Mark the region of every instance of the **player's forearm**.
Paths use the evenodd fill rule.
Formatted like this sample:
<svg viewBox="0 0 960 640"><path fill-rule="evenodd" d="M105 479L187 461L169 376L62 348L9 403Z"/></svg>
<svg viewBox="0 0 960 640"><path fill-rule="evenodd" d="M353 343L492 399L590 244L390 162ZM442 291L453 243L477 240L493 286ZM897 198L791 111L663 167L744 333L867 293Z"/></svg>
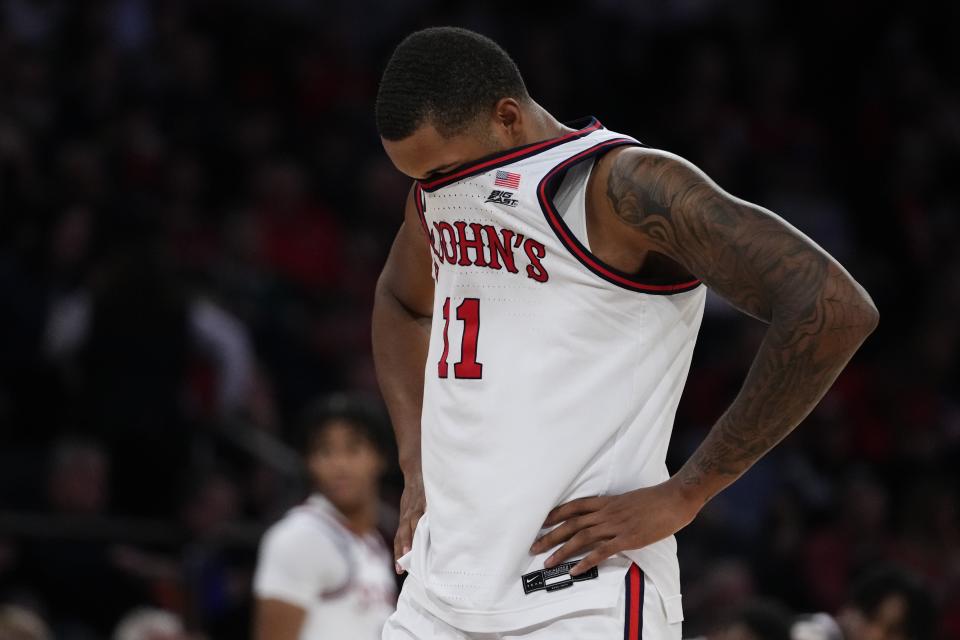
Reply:
<svg viewBox="0 0 960 640"><path fill-rule="evenodd" d="M773 319L739 394L688 461L675 476L689 496L702 504L734 481L768 451L790 433L810 412L828 390L849 360L877 324L878 314L869 297L838 265L830 264L827 269L822 287L804 303L794 299L793 303L774 309Z"/></svg>
<svg viewBox="0 0 960 640"><path fill-rule="evenodd" d="M424 370L429 343L430 319L421 315L406 307L380 282L376 291L372 321L373 355L380 389L389 410L397 441L400 466L406 477L418 476L420 471L420 424L422 409Z"/></svg>

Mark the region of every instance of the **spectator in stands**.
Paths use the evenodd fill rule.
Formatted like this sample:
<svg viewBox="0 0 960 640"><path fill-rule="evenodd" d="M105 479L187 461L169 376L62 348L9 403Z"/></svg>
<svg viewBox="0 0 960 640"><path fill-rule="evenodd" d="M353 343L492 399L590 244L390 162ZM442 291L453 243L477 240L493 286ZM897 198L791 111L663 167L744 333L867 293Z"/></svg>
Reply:
<svg viewBox="0 0 960 640"><path fill-rule="evenodd" d="M110 560L110 546L106 540L84 536L62 537L52 529L46 536L25 543L21 563L29 590L43 601L59 637L65 628L81 633L105 633L120 613L143 597L142 585L119 572ZM92 440L67 437L54 444L50 453L45 484L47 492L48 512L59 523L81 523L93 529L108 513L111 460L103 446Z"/></svg>
<svg viewBox="0 0 960 640"><path fill-rule="evenodd" d="M180 518L188 533L188 542L184 545L178 559L183 575L191 621L208 631L217 633L220 637L239 637L246 626L243 607L249 604L249 584L251 552L239 553L224 542L229 536L231 526L237 523L241 509L239 488L233 477L224 470L212 470L199 473L188 484L183 496Z"/></svg>
<svg viewBox="0 0 960 640"><path fill-rule="evenodd" d="M869 571L854 584L848 602L841 607L835 618L825 613L798 616L792 628L792 640L933 640L936 623L935 610L931 596L916 578L897 568L890 566L882 566Z"/></svg>
<svg viewBox="0 0 960 640"><path fill-rule="evenodd" d="M145 608L140 608L132 611L123 617L118 623L111 640L190 640L179 617L172 613L161 609Z"/></svg>
<svg viewBox="0 0 960 640"><path fill-rule="evenodd" d="M935 632L935 610L931 596L917 579L903 571L892 567L883 567L872 570L855 583L850 600L837 614L836 619L844 634L844 640L933 640Z"/></svg>
<svg viewBox="0 0 960 640"><path fill-rule="evenodd" d="M778 603L760 600L756 600L743 605L727 616L715 630L699 640L790 640L791 616L787 609Z"/></svg>
<svg viewBox="0 0 960 640"><path fill-rule="evenodd" d="M128 222L132 229L116 230L122 244L100 263L96 286L60 298L51 310L46 335L46 352L72 373L77 420L87 433L95 433L110 445L116 455L114 461L123 480L114 487L117 501L127 513L154 515L172 510L171 491L155 480L167 475L170 461L188 459L192 428L206 420L227 421L243 413L254 379L254 358L246 329L217 303L191 294L178 281L164 252L150 236L150 223ZM213 385L195 382L209 368ZM214 389L205 395L204 386Z"/></svg>
<svg viewBox="0 0 960 640"><path fill-rule="evenodd" d="M42 619L30 610L23 607L12 605L0 606L0 639L5 640L53 640L53 636L49 629Z"/></svg>
<svg viewBox="0 0 960 640"><path fill-rule="evenodd" d="M106 451L100 444L92 440L65 438L52 449L47 480L47 493L51 510L61 515L88 516L104 515L109 501L110 461Z"/></svg>

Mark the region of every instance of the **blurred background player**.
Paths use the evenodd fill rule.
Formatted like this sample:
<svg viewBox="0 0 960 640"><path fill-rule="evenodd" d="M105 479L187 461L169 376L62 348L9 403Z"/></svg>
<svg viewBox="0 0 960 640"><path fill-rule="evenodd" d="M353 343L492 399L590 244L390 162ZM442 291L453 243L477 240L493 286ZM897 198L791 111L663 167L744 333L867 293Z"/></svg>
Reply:
<svg viewBox="0 0 960 640"><path fill-rule="evenodd" d="M260 640L379 639L382 625L395 606L396 586L390 553L377 527L380 518L379 483L386 467L380 417L360 399L337 394L310 407L302 420L307 468L314 492L302 505L293 509L264 534L254 584L256 603L254 638Z"/></svg>

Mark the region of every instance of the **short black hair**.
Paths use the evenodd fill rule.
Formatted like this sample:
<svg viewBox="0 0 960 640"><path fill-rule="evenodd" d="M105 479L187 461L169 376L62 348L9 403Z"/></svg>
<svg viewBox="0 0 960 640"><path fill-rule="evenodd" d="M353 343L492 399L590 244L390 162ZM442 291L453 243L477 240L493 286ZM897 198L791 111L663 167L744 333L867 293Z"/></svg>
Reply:
<svg viewBox="0 0 960 640"><path fill-rule="evenodd" d="M366 439L383 455L389 455L388 426L386 416L379 402L374 398L354 393L339 392L319 398L311 403L301 412L298 422L298 431L303 454L310 454L316 446L318 438L329 425L335 421L341 421L345 423Z"/></svg>
<svg viewBox="0 0 960 640"><path fill-rule="evenodd" d="M525 101L529 97L522 77L515 63L502 47L483 35L458 27L434 27L412 33L397 46L382 75L375 107L377 128L382 138L389 140L400 140L409 136L419 127L428 121L445 137L460 133L471 125L484 109L491 108L501 99L507 97Z"/></svg>
<svg viewBox="0 0 960 640"><path fill-rule="evenodd" d="M907 609L904 624L907 637L913 640L931 640L935 633L936 609L931 595L918 579L900 568L893 566L880 566L871 569L861 575L855 582L851 592L851 604L869 618L873 618L884 601L891 596L900 596L906 601Z"/></svg>

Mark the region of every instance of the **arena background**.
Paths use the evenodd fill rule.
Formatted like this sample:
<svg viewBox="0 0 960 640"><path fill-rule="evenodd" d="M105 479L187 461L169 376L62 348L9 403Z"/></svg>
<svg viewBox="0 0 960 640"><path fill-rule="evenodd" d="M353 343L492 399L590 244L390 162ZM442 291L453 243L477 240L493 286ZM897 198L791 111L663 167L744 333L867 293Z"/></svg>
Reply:
<svg viewBox="0 0 960 640"><path fill-rule="evenodd" d="M400 218L409 181L394 170L380 148L371 110L379 75L395 43L416 27L455 23L496 38L516 59L535 98L563 121L594 114L607 126L690 158L732 193L774 209L837 256L872 294L881 312L881 325L812 416L781 446L714 502L679 536L688 636L706 630L725 610L757 596L777 599L795 611L833 611L845 601L852 580L865 568L891 562L920 575L940 606L939 638L960 638L958 306L960 302L960 51L958 3L605 0L589 3L267 0L6 0L0 3L0 600L34 607L65 639L107 638L118 618L135 605L152 604L175 611L210 639L248 637L250 583L259 532L304 493L292 426L296 413L317 396L340 388L376 393L369 338L373 286ZM764 329L711 299L676 426L670 464L683 461L737 389ZM383 496L393 506L401 488L394 470Z"/></svg>

